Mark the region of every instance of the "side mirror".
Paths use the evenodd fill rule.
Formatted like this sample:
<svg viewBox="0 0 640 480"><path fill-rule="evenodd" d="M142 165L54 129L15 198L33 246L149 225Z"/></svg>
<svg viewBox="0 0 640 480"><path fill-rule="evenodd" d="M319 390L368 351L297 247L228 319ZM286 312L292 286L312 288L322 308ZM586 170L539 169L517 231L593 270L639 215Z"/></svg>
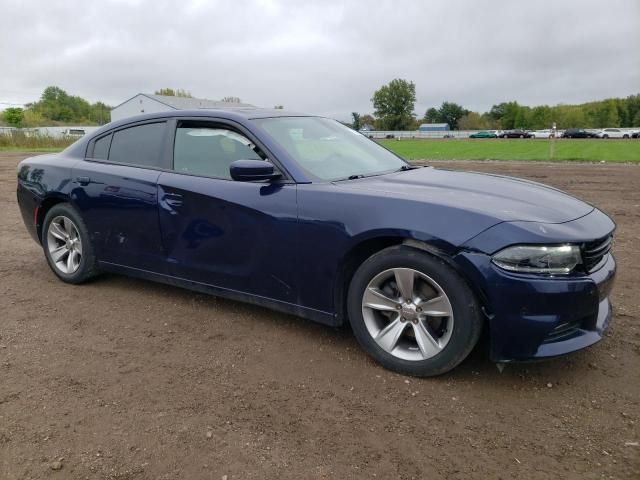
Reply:
<svg viewBox="0 0 640 480"><path fill-rule="evenodd" d="M246 181L271 180L280 177L280 173L274 171L274 166L269 162L261 160L236 160L230 164L230 174L232 179L238 181Z"/></svg>

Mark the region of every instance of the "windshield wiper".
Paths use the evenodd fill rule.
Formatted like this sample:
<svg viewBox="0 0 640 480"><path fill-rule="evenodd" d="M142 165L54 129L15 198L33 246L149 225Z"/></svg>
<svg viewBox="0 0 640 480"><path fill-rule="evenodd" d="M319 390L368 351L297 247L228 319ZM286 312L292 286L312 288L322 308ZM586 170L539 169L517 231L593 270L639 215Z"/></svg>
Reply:
<svg viewBox="0 0 640 480"><path fill-rule="evenodd" d="M411 170L420 167L414 167L406 165L395 171L387 171L369 174L366 175L362 174L354 174L347 177L342 178L333 180L335 182L340 181L353 180L372 177L376 176L380 176L400 171Z"/></svg>
<svg viewBox="0 0 640 480"><path fill-rule="evenodd" d="M406 171L415 169L420 168L420 167L408 165L403 165L396 171Z"/></svg>

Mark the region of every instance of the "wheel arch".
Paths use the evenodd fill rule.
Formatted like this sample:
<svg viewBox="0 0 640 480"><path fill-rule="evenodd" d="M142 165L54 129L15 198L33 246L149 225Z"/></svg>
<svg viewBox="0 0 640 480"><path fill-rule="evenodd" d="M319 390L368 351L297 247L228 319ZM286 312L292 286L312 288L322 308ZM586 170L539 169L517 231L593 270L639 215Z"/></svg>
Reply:
<svg viewBox="0 0 640 480"><path fill-rule="evenodd" d="M349 285L355 272L362 263L372 255L386 248L396 245L401 245L405 238L401 236L387 235L382 235L365 239L352 246L343 257L338 270L334 288L334 301L337 324L340 325L348 322L347 307L347 294Z"/></svg>
<svg viewBox="0 0 640 480"><path fill-rule="evenodd" d="M474 284L466 273L452 258L458 250L447 244L450 248L443 248L435 241L426 241L404 236L382 235L365 239L355 244L344 256L339 269L334 290L334 300L337 325L348 323L347 305L348 289L352 278L359 266L372 255L389 247L402 245L426 252L430 255L438 258L456 271L475 295L482 309L486 313L487 301L486 296L479 286Z"/></svg>
<svg viewBox="0 0 640 480"><path fill-rule="evenodd" d="M63 203L72 203L68 197L61 194L51 194L43 199L37 208L36 221L36 230L38 239L42 245L42 234L44 221L48 212L56 205Z"/></svg>

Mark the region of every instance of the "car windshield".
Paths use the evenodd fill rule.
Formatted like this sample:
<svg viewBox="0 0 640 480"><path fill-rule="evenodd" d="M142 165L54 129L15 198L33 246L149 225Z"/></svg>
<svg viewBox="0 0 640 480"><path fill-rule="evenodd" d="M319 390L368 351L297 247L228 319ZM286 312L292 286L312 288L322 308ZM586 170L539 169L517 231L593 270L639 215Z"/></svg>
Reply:
<svg viewBox="0 0 640 480"><path fill-rule="evenodd" d="M408 164L398 157L361 134L333 120L316 117L279 117L253 120L306 171L313 176L323 181L330 181L382 174L408 168Z"/></svg>

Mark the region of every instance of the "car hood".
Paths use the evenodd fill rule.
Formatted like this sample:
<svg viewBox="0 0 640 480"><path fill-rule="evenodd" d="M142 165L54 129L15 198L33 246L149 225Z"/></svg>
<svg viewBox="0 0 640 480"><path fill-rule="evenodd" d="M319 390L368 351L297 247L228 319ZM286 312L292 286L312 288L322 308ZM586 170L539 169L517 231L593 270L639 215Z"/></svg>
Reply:
<svg viewBox="0 0 640 480"><path fill-rule="evenodd" d="M498 221L527 221L549 223L563 223L586 215L592 211L594 207L554 188L538 183L511 177L471 172L454 171L425 167L386 175L368 177L355 180L336 182L340 187L354 190L376 192L399 198L405 198L430 204L477 212L482 215L494 217Z"/></svg>

